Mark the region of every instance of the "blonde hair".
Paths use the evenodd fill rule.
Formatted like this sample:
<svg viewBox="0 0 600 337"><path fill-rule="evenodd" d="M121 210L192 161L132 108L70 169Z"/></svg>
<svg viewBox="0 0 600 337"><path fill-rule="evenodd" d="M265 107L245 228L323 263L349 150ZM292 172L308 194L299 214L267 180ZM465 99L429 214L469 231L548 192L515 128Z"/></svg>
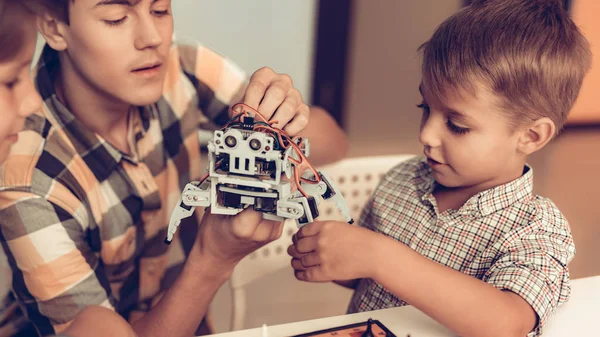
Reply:
<svg viewBox="0 0 600 337"><path fill-rule="evenodd" d="M588 42L571 19L559 0L480 0L463 9L442 23L430 39L419 48L423 52L422 72L423 80L434 95L442 98L450 92L464 90L475 95L477 84L482 84L496 96L498 105L504 110L514 126L544 117L550 118L556 126L557 131L561 129L578 95L583 79L591 65L591 54Z"/></svg>

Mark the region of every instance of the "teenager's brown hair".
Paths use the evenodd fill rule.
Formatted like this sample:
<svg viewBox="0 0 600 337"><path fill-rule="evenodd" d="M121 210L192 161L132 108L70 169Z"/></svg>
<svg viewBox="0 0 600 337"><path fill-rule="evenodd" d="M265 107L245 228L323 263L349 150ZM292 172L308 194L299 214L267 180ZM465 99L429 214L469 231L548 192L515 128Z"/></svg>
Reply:
<svg viewBox="0 0 600 337"><path fill-rule="evenodd" d="M476 85L482 85L496 96L499 104L515 126L544 117L551 118L559 131L577 97L584 77L590 67L591 55L588 43L563 7L562 0L480 0L463 9L442 23L428 41L419 48L423 53L422 72L423 80L434 95L442 97L450 92L464 90L474 95Z"/></svg>

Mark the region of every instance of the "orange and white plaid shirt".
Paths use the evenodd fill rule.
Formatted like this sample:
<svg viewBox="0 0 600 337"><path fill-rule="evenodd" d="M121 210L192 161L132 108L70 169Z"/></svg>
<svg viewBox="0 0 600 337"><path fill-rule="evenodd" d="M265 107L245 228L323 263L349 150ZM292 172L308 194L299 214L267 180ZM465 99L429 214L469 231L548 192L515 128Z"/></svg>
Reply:
<svg viewBox="0 0 600 337"><path fill-rule="evenodd" d="M541 328L557 307L568 300L570 292L568 264L575 254L575 248L568 223L556 206L548 199L533 195L533 171L528 165L521 177L513 181L479 193L469 199L460 209L438 212L435 199L432 193L437 185L424 158L416 158L400 164L389 172L382 180L362 214L360 222L361 226L393 238L431 260L486 282L500 289L509 290L519 295L532 306L539 318L539 324L531 335L541 335ZM408 304L371 279L360 279L348 309L350 313L400 306Z"/></svg>
<svg viewBox="0 0 600 337"><path fill-rule="evenodd" d="M58 53L46 46L40 59L35 81L44 101L43 109L28 118L26 127L0 170L0 241L7 255L13 274L13 291L41 335L51 334L65 329L77 313L87 306L100 305L114 309L132 322L151 308L174 279L194 241L198 218L190 218L182 223L179 237L169 247L163 243L170 215L186 183L201 178L204 169L200 160L200 147L197 132L200 127L224 124L228 120L229 104L240 100L247 84L245 74L228 60L206 48L175 45L171 49L162 99L150 106L138 107L130 112L129 135L132 154L124 154L81 124L57 98L53 83L59 66Z"/></svg>

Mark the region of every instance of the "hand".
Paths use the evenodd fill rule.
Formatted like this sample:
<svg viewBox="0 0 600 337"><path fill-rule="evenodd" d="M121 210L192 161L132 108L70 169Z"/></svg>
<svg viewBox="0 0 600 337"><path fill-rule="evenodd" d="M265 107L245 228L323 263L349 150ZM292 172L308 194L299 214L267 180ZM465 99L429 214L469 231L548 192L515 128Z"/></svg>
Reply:
<svg viewBox="0 0 600 337"><path fill-rule="evenodd" d="M253 210L249 208L234 216L226 215L211 214L210 209L207 208L200 225L198 236L196 241L200 248L201 253L209 256L217 260L216 262L226 266L232 267L244 257L259 248L281 236L283 229L283 222L264 220L261 213Z"/></svg>
<svg viewBox="0 0 600 337"><path fill-rule="evenodd" d="M293 87L292 79L288 75L275 73L272 69L266 67L258 70L252 75L242 102L258 110L266 119L279 121L274 126L287 132L290 136L294 136L303 130L308 124L310 113L310 108L305 104L299 91Z"/></svg>
<svg viewBox="0 0 600 337"><path fill-rule="evenodd" d="M317 221L302 227L293 237L293 244L288 249L288 254L292 256L292 265L297 279L306 281L319 282L346 280L373 277L376 261L371 258L377 246L380 235L367 229L335 221L327 221L321 222Z"/></svg>

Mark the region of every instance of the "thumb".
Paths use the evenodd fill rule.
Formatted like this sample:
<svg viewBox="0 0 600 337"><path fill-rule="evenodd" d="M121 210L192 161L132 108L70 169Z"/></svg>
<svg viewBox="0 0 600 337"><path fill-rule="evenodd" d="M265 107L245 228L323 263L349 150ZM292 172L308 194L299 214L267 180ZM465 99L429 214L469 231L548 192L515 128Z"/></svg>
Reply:
<svg viewBox="0 0 600 337"><path fill-rule="evenodd" d="M262 220L262 213L257 212L250 208L246 208L246 209L234 216L233 216L231 220L232 226L231 230L236 237L244 239L248 239L252 238Z"/></svg>

